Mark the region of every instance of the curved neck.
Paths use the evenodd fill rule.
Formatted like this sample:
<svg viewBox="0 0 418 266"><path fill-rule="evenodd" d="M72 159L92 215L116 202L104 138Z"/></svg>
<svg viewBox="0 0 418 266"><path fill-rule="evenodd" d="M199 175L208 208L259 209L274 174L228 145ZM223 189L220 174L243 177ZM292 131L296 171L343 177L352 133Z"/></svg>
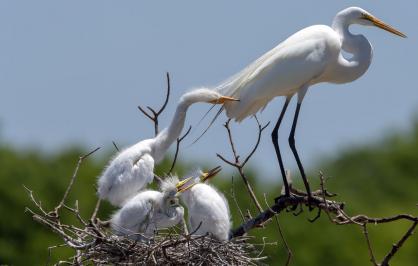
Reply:
<svg viewBox="0 0 418 266"><path fill-rule="evenodd" d="M157 163L162 160L166 152L171 145L180 135L184 126L187 110L192 103L186 100L181 99L177 106L175 113L171 122L169 126L160 132L154 139L154 159Z"/></svg>
<svg viewBox="0 0 418 266"><path fill-rule="evenodd" d="M349 32L349 26L354 23L344 17L336 16L333 22L332 27L341 38L342 50L353 55L351 58L346 59L342 53L339 54L337 63L334 70L335 78L334 82L341 83L350 82L357 79L365 73L369 67L371 63L373 52L370 42L362 35L355 35Z"/></svg>

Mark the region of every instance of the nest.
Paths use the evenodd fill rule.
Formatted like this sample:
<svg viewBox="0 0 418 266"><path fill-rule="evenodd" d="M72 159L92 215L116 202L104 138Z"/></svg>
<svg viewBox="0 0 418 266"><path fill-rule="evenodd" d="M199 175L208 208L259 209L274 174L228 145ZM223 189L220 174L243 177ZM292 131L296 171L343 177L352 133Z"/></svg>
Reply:
<svg viewBox="0 0 418 266"><path fill-rule="evenodd" d="M84 219L80 214L77 200L74 208L67 205L62 202L51 211L47 211L35 198L32 191L27 189L32 202L35 206L35 209L26 208L34 220L43 225L63 239L64 244L48 247L49 255L54 248L68 247L74 250L75 255L60 261L56 264L81 265L92 263L96 265L108 265L112 264L121 265L260 265L267 257L261 256L262 252L257 251L256 244L249 243L252 237L236 237L229 241L220 241L208 235L198 236L180 233L174 228L157 232L153 238L146 241L137 241L130 238L116 235L109 228L109 222L102 222L96 216L100 202L99 200L95 210L90 219ZM62 211L70 212L78 221L69 225L61 217ZM47 265L51 262L48 257ZM266 246L265 242L259 245Z"/></svg>
<svg viewBox="0 0 418 266"><path fill-rule="evenodd" d="M258 265L266 257L259 257L256 248L251 244L247 242L248 237L237 238L232 241L220 241L208 236L196 236L173 234L162 234L155 237L150 243L139 242L123 237L112 236L103 241L99 241L78 255L82 261L88 260L96 264L141 265Z"/></svg>

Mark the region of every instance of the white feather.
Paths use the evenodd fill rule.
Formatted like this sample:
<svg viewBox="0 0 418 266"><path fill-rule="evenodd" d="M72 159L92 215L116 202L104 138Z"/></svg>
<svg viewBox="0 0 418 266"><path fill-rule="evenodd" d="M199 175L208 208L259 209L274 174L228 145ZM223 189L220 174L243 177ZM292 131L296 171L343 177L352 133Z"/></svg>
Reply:
<svg viewBox="0 0 418 266"><path fill-rule="evenodd" d="M228 203L223 194L212 186L202 183L194 185L190 190L185 191L181 196L181 198L188 210L188 218L189 232L193 232L197 235L204 235L208 233L212 234L216 238L220 240L228 240L231 226L230 213Z"/></svg>
<svg viewBox="0 0 418 266"><path fill-rule="evenodd" d="M240 102L229 102L225 104L227 116L239 121L262 110L271 100L278 96L290 96L314 84L322 82L341 83L351 82L364 74L370 65L372 57L372 46L363 35L352 35L347 28L352 24L357 24L369 26L376 26L371 22L363 17L371 14L359 7L352 7L339 12L334 19L332 27L324 25L316 25L305 28L292 35L274 48L263 55L241 71L213 89L224 95L238 98ZM346 59L343 55L343 50L354 55L350 58ZM303 99L305 91L299 97L299 102ZM403 37L403 33L394 33Z"/></svg>
<svg viewBox="0 0 418 266"><path fill-rule="evenodd" d="M141 141L134 145L118 153L110 162L98 179L98 194L101 199L105 199L116 206L121 206L154 179L154 165L163 159L165 154L170 146L180 135L184 125L187 110L191 104L198 102L209 102L218 100L221 96L218 92L206 89L197 89L183 95L178 103L176 111L169 127L163 130L154 138Z"/></svg>
<svg viewBox="0 0 418 266"><path fill-rule="evenodd" d="M165 228L168 228L176 225L183 220L184 214L184 208L178 205L174 206L168 205L172 197L164 193L157 191L148 190L139 193L134 197L127 201L124 206L113 215L111 219L111 226L116 234L126 236L137 240L148 239L154 236L155 231Z"/></svg>

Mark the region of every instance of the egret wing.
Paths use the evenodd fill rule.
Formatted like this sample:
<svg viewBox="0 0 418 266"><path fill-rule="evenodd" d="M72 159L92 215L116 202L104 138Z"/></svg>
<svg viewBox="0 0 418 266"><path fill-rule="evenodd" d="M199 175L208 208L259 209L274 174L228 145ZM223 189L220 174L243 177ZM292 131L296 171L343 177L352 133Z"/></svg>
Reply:
<svg viewBox="0 0 418 266"><path fill-rule="evenodd" d="M263 107L276 96L284 96L291 95L296 92L302 86L308 84L323 73L327 64L327 60L329 55L328 50L329 29L320 26L315 27L319 27L319 31L308 28L301 31L290 37L285 41L270 51L265 54L242 71L232 79L216 88L221 94L231 96L239 99L239 102L230 102L225 104L228 117L240 120L250 115L254 114Z"/></svg>

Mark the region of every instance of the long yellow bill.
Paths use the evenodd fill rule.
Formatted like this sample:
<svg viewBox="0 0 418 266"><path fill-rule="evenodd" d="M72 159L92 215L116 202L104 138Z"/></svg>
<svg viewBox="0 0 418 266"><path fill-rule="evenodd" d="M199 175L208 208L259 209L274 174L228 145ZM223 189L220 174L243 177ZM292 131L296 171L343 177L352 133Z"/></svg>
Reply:
<svg viewBox="0 0 418 266"><path fill-rule="evenodd" d="M179 181L176 185L177 190L178 192L181 188L183 186L193 178L194 177L190 177L185 179L181 181Z"/></svg>
<svg viewBox="0 0 418 266"><path fill-rule="evenodd" d="M200 177L201 182L204 182L209 179L213 177L217 174L222 170L221 166L218 166L212 169L207 172L204 172Z"/></svg>
<svg viewBox="0 0 418 266"><path fill-rule="evenodd" d="M190 189L195 185L197 184L195 183L193 183L188 186L183 188L179 188L176 194L175 195L176 197L180 196L180 194Z"/></svg>
<svg viewBox="0 0 418 266"><path fill-rule="evenodd" d="M226 96L221 96L221 97L215 100L210 101L210 103L215 104L223 104L228 101L238 101L240 100L232 97Z"/></svg>
<svg viewBox="0 0 418 266"><path fill-rule="evenodd" d="M373 16L366 14L364 14L364 18L372 22L375 26L392 33L401 37L406 38L407 36L393 27L385 23L379 19Z"/></svg>

